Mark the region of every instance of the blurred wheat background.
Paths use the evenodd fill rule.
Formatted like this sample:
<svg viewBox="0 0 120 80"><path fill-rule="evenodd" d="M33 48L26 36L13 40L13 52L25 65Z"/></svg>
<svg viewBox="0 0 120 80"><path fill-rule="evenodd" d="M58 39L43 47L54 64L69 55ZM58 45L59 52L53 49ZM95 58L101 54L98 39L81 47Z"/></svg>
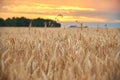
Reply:
<svg viewBox="0 0 120 80"><path fill-rule="evenodd" d="M78 28L74 29L62 28L31 28L29 33L29 28L0 28L0 80L120 80L120 30L116 29L98 29L94 28L94 29L90 28L80 29Z"/></svg>

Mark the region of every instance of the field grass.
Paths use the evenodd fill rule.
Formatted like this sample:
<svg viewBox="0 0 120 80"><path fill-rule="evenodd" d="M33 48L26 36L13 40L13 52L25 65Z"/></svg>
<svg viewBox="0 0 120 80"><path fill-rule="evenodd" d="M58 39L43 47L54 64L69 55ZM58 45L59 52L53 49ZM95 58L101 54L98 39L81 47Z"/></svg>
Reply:
<svg viewBox="0 0 120 80"><path fill-rule="evenodd" d="M54 28L31 28L30 33L28 28L0 28L0 80L120 80L120 31L117 29L104 29L98 28L100 29L93 28L95 29L89 28L82 29Z"/></svg>

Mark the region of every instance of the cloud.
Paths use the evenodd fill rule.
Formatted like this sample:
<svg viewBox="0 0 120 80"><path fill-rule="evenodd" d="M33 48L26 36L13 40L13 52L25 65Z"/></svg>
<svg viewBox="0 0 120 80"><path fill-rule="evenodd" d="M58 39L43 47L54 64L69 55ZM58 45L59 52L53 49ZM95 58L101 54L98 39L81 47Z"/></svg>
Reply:
<svg viewBox="0 0 120 80"><path fill-rule="evenodd" d="M80 16L84 16L96 18L100 17L103 18L109 19L112 20L116 20L114 19L119 20L120 20L120 13L115 12L111 12L99 11L91 11L93 12L89 11L71 11L70 13L72 14L65 14L67 15Z"/></svg>
<svg viewBox="0 0 120 80"><path fill-rule="evenodd" d="M14 0L0 0L0 5L1 3L0 10L0 17L6 18L9 17L18 16L22 16L30 18L34 18L38 17L49 18L54 19L58 14L62 14L65 16L60 20L65 21L73 21L77 20L84 21L96 21L100 22L111 21L115 21L119 22L120 18L119 2L120 2L119 0L110 0L112 1L106 0L89 0L85 1L81 0L66 0L65 4L64 1L64 0L32 0Z"/></svg>

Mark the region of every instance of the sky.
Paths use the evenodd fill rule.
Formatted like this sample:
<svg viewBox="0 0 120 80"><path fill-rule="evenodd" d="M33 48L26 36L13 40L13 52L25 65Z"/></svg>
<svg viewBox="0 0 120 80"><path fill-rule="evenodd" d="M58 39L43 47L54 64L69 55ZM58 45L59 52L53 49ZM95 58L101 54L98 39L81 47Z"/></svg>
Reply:
<svg viewBox="0 0 120 80"><path fill-rule="evenodd" d="M120 0L0 0L0 17L5 19L9 17L24 17L32 19L40 17L41 18L49 19L58 20L62 22L76 22L74 21L83 22L105 22L120 23L120 9L119 4L120 6Z"/></svg>

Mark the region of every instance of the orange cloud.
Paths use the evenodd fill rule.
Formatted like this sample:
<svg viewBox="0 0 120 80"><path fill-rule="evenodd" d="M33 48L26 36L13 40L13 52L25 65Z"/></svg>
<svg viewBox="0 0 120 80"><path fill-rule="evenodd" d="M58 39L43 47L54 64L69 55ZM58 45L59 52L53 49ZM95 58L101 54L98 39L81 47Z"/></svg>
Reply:
<svg viewBox="0 0 120 80"><path fill-rule="evenodd" d="M6 16L11 17L19 17L24 16L31 19L38 18L39 17L47 19L51 19L56 20L56 17L59 21L64 22L72 22L73 20L73 22L77 21L84 22L105 22L108 20L100 18L95 18L83 16L77 16L79 17L72 16L68 16L58 17L55 15L42 15L44 14L40 15L35 15L29 14L25 14L13 13L15 14L11 13L0 13L1 16L5 16L6 19L8 17Z"/></svg>
<svg viewBox="0 0 120 80"><path fill-rule="evenodd" d="M37 3L30 6L28 5L19 5L15 6L17 5L5 6L3 7L6 8L8 11L13 12L41 12L50 11L48 12L52 11L50 12L61 11L65 11L66 10L67 11L72 10L85 11L94 11L97 9L91 8L82 8L78 6L58 6L47 4L43 4Z"/></svg>
<svg viewBox="0 0 120 80"><path fill-rule="evenodd" d="M119 22L120 19L118 18L116 18L120 15L120 11L118 11L119 7L118 8L119 0L110 0L112 1L106 0L89 0L85 1L81 0L66 0L64 4L64 0L31 0L17 1L19 0L1 0L0 2L1 6L0 8L1 14L0 12L0 17L6 18L11 17L19 17L23 16L29 18L35 18L39 17L44 18L55 19L55 18L58 14L62 14L65 16L63 17L59 17L59 20L62 21L74 21L76 20L86 22L105 22L110 21Z"/></svg>

